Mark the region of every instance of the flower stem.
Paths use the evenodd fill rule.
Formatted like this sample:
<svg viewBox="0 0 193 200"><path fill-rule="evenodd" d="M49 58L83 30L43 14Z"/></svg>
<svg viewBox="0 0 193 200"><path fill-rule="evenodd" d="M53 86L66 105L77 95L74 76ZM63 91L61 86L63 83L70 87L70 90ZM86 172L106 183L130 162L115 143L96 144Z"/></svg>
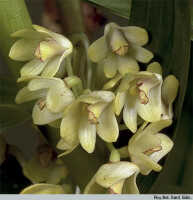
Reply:
<svg viewBox="0 0 193 200"><path fill-rule="evenodd" d="M74 75L71 62L71 56L69 56L66 60L66 68L68 76L73 76ZM75 95L75 96L79 96L78 95L80 91L77 90L81 88L76 87L78 86L73 86L72 89Z"/></svg>
<svg viewBox="0 0 193 200"><path fill-rule="evenodd" d="M106 141L106 145L110 152L109 161L112 162L119 162L120 160L120 154L118 150L116 149L112 143L107 143Z"/></svg>
<svg viewBox="0 0 193 200"><path fill-rule="evenodd" d="M63 21L63 27L66 34L71 34L76 33L85 32L85 31L82 14L80 3L80 0L57 0L60 10L61 10L61 14L63 18L62 23Z"/></svg>
<svg viewBox="0 0 193 200"><path fill-rule="evenodd" d="M25 28L32 28L32 23L28 12L24 0L0 0L0 22L1 26L0 37L0 52L5 60L9 68L9 69L15 78L17 78L19 74L20 68L23 65L19 62L16 62L11 60L8 56L10 48L12 45L14 41L14 39L10 37L10 34L18 30Z"/></svg>
<svg viewBox="0 0 193 200"><path fill-rule="evenodd" d="M114 150L116 150L116 149L112 143L107 143L106 141L106 145L110 152Z"/></svg>
<svg viewBox="0 0 193 200"><path fill-rule="evenodd" d="M63 25L64 33L68 35L69 35L70 39L72 39L74 47L81 45L77 50L78 55L76 59L81 59L77 62L79 66L75 66L75 71L73 72L79 71L84 72L80 75L81 77L83 82L83 86L86 88L91 88L92 69L93 71L92 65L89 59L88 60L87 50L89 45L89 41L85 33L85 28L84 23L81 6L81 1L79 0L57 0L61 14L63 18L62 23L63 21Z"/></svg>
<svg viewBox="0 0 193 200"><path fill-rule="evenodd" d="M120 124L119 127L119 131L128 130L128 127L124 124Z"/></svg>
<svg viewBox="0 0 193 200"><path fill-rule="evenodd" d="M83 80L83 84L85 88L91 88L92 68L92 64L88 57L87 51L89 46L89 41L87 35L84 33L75 33L70 36L71 41L73 42L74 48L75 48L77 52L74 57L73 60L74 63L73 68L78 76Z"/></svg>

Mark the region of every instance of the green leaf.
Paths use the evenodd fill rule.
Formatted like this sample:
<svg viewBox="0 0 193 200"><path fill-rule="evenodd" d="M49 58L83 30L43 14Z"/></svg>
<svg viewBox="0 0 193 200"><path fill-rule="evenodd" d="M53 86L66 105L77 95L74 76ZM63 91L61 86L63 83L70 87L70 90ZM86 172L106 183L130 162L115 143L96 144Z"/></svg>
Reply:
<svg viewBox="0 0 193 200"><path fill-rule="evenodd" d="M184 117L180 115L185 111L182 111L187 84L189 68L190 56L190 1L172 0L157 0L159 1L151 0L133 0L130 21L130 25L140 26L146 28L148 31L151 39L147 47L147 48L153 52L155 56L154 60L160 62L163 67L163 75L165 76L169 74L172 74L176 76L180 83L180 88L179 92L174 108L175 113L174 118L174 122L173 126L168 129L172 136L175 144L180 139L180 135L179 135L182 130L178 129L183 126L181 119ZM141 192L149 192L157 177L161 177L162 175L152 173L148 176L142 176L138 178L139 187ZM163 166L163 174L166 165L174 166L174 162L176 155L172 158L170 162L170 155L167 160ZM161 182L157 182L157 185L162 185L166 186L169 180L169 175L164 177ZM178 174L173 174L173 177L170 177L172 179L178 179ZM173 171L170 167L171 172L167 171L167 175ZM174 146L174 150L181 147ZM184 144L181 148L185 148ZM156 193L155 189L153 193ZM168 192L171 193L172 191Z"/></svg>
<svg viewBox="0 0 193 200"><path fill-rule="evenodd" d="M0 107L0 133L1 133L7 129L19 124L24 123L25 121L30 119L31 117L28 113L20 109L21 108L16 105L8 104L1 104Z"/></svg>
<svg viewBox="0 0 193 200"><path fill-rule="evenodd" d="M12 39L10 35L18 30L26 28L32 28L32 23L27 10L24 0L0 0L0 22L1 26L0 37L0 52L3 57L8 65L9 69L15 77L16 79L18 77L20 68L21 68L22 64L21 62L16 62L11 60L8 56L10 48L14 42L14 41L13 37Z"/></svg>
<svg viewBox="0 0 193 200"><path fill-rule="evenodd" d="M9 78L5 77L0 77L0 134L2 134L9 145L13 145L18 147L23 154L25 158L30 158L32 154L35 150L37 146L38 142L38 135L40 134L36 128L32 123L31 115L29 111L29 113L25 110L30 109L29 104L23 105L16 105L14 101L15 101L15 96L18 90L18 87L15 81Z"/></svg>
<svg viewBox="0 0 193 200"><path fill-rule="evenodd" d="M112 0L114 1L110 0L84 0L91 3L93 3L98 6L100 6L106 8L112 12L116 15L120 16L124 18L129 19L130 17L131 1L132 0Z"/></svg>
<svg viewBox="0 0 193 200"><path fill-rule="evenodd" d="M164 166L164 169L160 176L157 179L150 191L152 193L172 193L186 193L193 193L193 172L192 174L193 164L192 160L193 154L193 136L192 132L193 128L193 120L192 116L193 110L193 94L192 90L193 76L193 59L191 59L189 75L188 84L182 115L180 120L177 124L177 127L175 133L174 143L175 145L172 152L170 153ZM191 58L193 58L193 42L191 48ZM166 180L168 184L163 184Z"/></svg>
<svg viewBox="0 0 193 200"><path fill-rule="evenodd" d="M16 93L17 93L18 89L18 87L15 81L9 78L3 77L1 77L0 80L0 134L9 128L19 124L24 123L24 121L29 120L31 117L29 113L22 109L22 108L20 105L16 105L14 101Z"/></svg>
<svg viewBox="0 0 193 200"><path fill-rule="evenodd" d="M0 76L0 104L15 104L14 102L15 96L18 90L18 87L16 81L11 79L12 78L6 77L4 77Z"/></svg>

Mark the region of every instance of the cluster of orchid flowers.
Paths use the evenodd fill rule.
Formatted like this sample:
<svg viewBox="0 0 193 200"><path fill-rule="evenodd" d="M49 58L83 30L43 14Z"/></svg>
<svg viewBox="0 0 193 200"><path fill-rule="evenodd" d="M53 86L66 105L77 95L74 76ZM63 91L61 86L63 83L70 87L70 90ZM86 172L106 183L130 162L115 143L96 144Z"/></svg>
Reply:
<svg viewBox="0 0 193 200"><path fill-rule="evenodd" d="M153 53L143 47L148 41L148 35L146 30L142 28L133 26L121 27L114 23L110 23L105 26L104 35L89 46L87 53L90 60L101 70L106 82L98 89L85 87L80 78L73 73L73 45L67 38L37 25L33 25L34 30L26 29L15 32L12 36L20 39L15 42L10 51L10 58L19 61L28 61L21 69L18 82L28 82L26 86L19 91L16 97L16 103L20 104L28 101L37 100L33 108L32 115L34 124L39 125L49 125L60 129L60 140L58 141L57 148L64 151L63 155L70 153L80 144L85 151L91 153L95 150L96 134L107 143L116 142L119 136L119 130L121 125L130 130L133 135L129 141L128 146L123 148L126 153L129 161L121 161L121 151L115 148L111 151L109 163L102 165L88 184L85 189L84 194L95 193L139 193L136 183L136 178L138 174L148 175L152 170L156 171L160 171L161 167L157 162L163 157L172 149L173 143L169 137L159 132L163 129L171 125L173 116L172 105L177 95L179 82L173 75L169 75L163 81L161 65L157 62L153 62L148 65L145 71L140 71L140 67L139 63L149 63L153 57ZM102 77L98 77L99 86L102 81Z"/></svg>

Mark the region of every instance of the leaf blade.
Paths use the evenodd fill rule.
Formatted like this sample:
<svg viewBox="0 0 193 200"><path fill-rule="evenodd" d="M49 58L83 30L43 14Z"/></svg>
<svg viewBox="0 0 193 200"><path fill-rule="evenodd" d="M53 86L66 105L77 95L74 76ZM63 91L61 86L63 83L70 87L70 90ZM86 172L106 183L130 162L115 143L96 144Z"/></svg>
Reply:
<svg viewBox="0 0 193 200"><path fill-rule="evenodd" d="M115 14L124 18L129 19L130 17L131 1L132 0L118 0L114 1L110 0L84 0L86 1L105 8L109 10Z"/></svg>

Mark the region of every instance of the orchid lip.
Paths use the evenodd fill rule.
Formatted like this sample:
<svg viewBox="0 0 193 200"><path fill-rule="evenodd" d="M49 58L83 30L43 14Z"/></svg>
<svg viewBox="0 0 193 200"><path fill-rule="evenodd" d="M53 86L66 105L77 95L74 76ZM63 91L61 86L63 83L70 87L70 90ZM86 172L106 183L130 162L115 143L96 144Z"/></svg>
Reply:
<svg viewBox="0 0 193 200"><path fill-rule="evenodd" d="M143 152L144 154L149 155L153 154L155 152L161 151L162 149L162 147L160 146L158 146L147 150Z"/></svg>
<svg viewBox="0 0 193 200"><path fill-rule="evenodd" d="M98 124L99 123L96 117L93 112L91 112L88 108L88 119L91 124Z"/></svg>
<svg viewBox="0 0 193 200"><path fill-rule="evenodd" d="M45 101L43 100L42 100L38 102L38 106L40 110L43 110L46 105Z"/></svg>
<svg viewBox="0 0 193 200"><path fill-rule="evenodd" d="M117 49L112 52L120 56L124 56L128 51L128 46L130 45L123 45L125 46L121 46Z"/></svg>

